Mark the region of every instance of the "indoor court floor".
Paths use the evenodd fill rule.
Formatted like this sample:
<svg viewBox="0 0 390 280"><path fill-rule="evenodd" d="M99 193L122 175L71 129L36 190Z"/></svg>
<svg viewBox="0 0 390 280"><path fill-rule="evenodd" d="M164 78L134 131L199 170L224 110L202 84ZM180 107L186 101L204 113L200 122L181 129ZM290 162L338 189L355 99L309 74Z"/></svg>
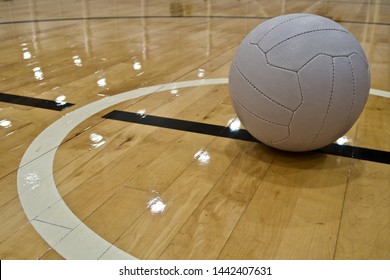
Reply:
<svg viewBox="0 0 390 280"><path fill-rule="evenodd" d="M296 259L300 260L363 259L390 259L390 0L343 0L339 1L289 0L114 0L0 0L0 259ZM337 21L355 35L367 55L371 72L371 88L369 98L361 116L347 134L328 147L313 152L293 153L275 150L253 140L236 117L229 97L228 76L234 54L243 39L255 26L273 17L291 13L309 13L321 15Z"/></svg>

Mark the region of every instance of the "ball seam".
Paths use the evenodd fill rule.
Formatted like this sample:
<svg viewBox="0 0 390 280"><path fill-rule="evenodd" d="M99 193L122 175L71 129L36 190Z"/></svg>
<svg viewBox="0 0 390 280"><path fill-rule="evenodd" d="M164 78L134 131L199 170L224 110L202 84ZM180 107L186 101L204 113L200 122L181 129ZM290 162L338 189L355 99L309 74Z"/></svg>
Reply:
<svg viewBox="0 0 390 280"><path fill-rule="evenodd" d="M293 110L274 100L268 96L266 95L261 91L253 84L249 81L241 71L238 66L236 62L237 61L233 61L234 65L238 72L245 81L253 88L259 93L267 99L281 107L291 112L293 112Z"/></svg>
<svg viewBox="0 0 390 280"><path fill-rule="evenodd" d="M322 56L327 56L332 58L341 57L347 57L347 58L352 55L355 54L359 56L361 59L361 57L358 53L354 52L344 55L332 55L324 53L319 53L317 54L309 60L298 70L297 69L297 73L299 72L315 59L319 56L324 55Z"/></svg>
<svg viewBox="0 0 390 280"><path fill-rule="evenodd" d="M302 15L292 18L289 19L282 22L275 26L271 29L258 40L257 44L258 44L269 34L274 30L284 24L291 21L298 19L307 17L311 17L313 15Z"/></svg>
<svg viewBox="0 0 390 280"><path fill-rule="evenodd" d="M315 141L318 136L321 132L323 128L329 112L332 102L334 93L335 85L335 64L333 56L332 59L332 83L331 92L328 103L327 110L324 116L320 127L316 134L311 141L305 148L310 147Z"/></svg>
<svg viewBox="0 0 390 280"><path fill-rule="evenodd" d="M288 127L287 125L279 124L263 118L257 115L253 112L250 110L245 106L233 95L231 95L233 99L237 102L237 104L241 107L246 111L252 115L260 120L267 122L271 124L280 126L284 127Z"/></svg>
<svg viewBox="0 0 390 280"><path fill-rule="evenodd" d="M266 53L266 54L274 49L285 42L296 37L297 37L311 33L317 32L328 31L334 31L341 32L349 34L352 34L349 32L341 29L331 28L322 28L324 29L320 29L312 30L300 33L287 38L283 40L275 45L270 49L267 51L262 50Z"/></svg>
<svg viewBox="0 0 390 280"><path fill-rule="evenodd" d="M347 118L346 122L344 126L344 131L347 128L350 122L350 118L352 114L353 109L355 104L356 90L356 83L354 69L352 63L350 59L350 56L348 56L348 62L350 66L352 72L353 86L353 90L352 103L350 111Z"/></svg>

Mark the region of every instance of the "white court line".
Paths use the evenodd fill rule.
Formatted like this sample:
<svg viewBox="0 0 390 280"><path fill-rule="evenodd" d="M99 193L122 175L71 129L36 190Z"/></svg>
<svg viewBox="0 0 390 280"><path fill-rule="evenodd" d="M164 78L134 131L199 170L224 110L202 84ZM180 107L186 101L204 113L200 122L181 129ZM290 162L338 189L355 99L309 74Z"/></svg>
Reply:
<svg viewBox="0 0 390 280"><path fill-rule="evenodd" d="M228 84L228 78L208 79L178 82L142 88L122 93L93 102L69 113L46 128L38 135L27 149L20 163L17 175L17 186L20 200L26 215L35 229L50 246L66 259L137 259L133 256L128 254L102 238L90 229L79 219L73 213L64 202L57 189L53 175L53 164L55 153L63 140L69 132L86 119L107 108L125 101L153 93L158 92L188 87L209 85ZM390 98L390 93L371 89L370 93Z"/></svg>
<svg viewBox="0 0 390 280"><path fill-rule="evenodd" d="M20 200L26 215L35 229L47 243L66 259L136 259L102 238L86 226L82 221L77 218L64 202L57 189L53 175L53 164L55 153L63 140L69 132L86 119L107 108L125 101L149 94L163 91L195 86L227 84L228 78L209 79L180 82L142 88L123 93L96 101L73 111L51 124L36 137L24 154L20 163L17 176L17 186Z"/></svg>
<svg viewBox="0 0 390 280"><path fill-rule="evenodd" d="M373 95L389 98L390 98L390 92L385 91L381 90L374 89L370 89L370 94Z"/></svg>

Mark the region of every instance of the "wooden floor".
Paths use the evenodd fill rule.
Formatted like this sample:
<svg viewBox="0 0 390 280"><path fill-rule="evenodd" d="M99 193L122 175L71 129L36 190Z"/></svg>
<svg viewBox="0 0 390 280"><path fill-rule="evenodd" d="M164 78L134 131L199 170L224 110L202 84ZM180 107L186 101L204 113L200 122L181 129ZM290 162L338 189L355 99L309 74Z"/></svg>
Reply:
<svg viewBox="0 0 390 280"><path fill-rule="evenodd" d="M0 102L0 259L41 259L133 257L141 259L390 259L390 164L314 152L298 154L277 151L259 143L109 119L102 117L115 110L222 126L230 124L236 117L231 104L226 81L232 59L239 44L249 31L267 19L286 13L311 13L325 16L337 21L353 33L363 46L370 64L372 81L370 87L383 93L390 92L390 0L299 1L285 0L164 1L42 0L2 0L0 4L0 93L35 98L22 103ZM390 152L390 101L389 97L370 94L367 105L357 123L343 138L347 145ZM35 139L54 122L61 121L65 124L73 121L70 114L126 92L170 83L168 88L107 106L84 118L65 135L55 153L53 164L45 159L47 146L61 131L61 125L33 152L37 157L21 166L22 158ZM51 205L45 191L34 194L48 184L50 175L54 178L55 190L61 195ZM68 226L66 218L74 216L62 209L57 216L49 214L60 201L63 209L70 209L78 222ZM50 99L55 106L74 105L62 110L44 109L36 105ZM179 82L206 81L203 85L181 87ZM41 177L40 169L45 169L49 177ZM220 79L214 84L206 84L210 79Z"/></svg>

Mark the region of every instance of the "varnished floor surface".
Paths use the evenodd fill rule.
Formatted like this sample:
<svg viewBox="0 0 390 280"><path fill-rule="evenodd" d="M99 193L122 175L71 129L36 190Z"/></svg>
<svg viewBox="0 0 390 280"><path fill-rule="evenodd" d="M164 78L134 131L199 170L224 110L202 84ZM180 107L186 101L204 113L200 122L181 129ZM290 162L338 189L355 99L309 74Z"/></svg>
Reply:
<svg viewBox="0 0 390 280"><path fill-rule="evenodd" d="M231 62L238 45L250 30L267 19L286 13L311 13L325 16L337 21L351 31L361 43L369 60L372 78L371 87L383 95L370 94L366 107L355 125L337 144L377 151L388 160L390 145L390 0L299 1L281 0L178 0L174 1L32 0L2 0L0 4L0 198L0 259L98 259L121 258L156 259L390 259L390 165L373 157L367 159L317 152L295 154L278 151L259 143L158 126L160 120L179 120L212 128L236 125L237 120L229 99L227 79ZM155 117L153 125L106 118L114 110L133 113L141 120ZM127 92L123 100L115 99Z"/></svg>

